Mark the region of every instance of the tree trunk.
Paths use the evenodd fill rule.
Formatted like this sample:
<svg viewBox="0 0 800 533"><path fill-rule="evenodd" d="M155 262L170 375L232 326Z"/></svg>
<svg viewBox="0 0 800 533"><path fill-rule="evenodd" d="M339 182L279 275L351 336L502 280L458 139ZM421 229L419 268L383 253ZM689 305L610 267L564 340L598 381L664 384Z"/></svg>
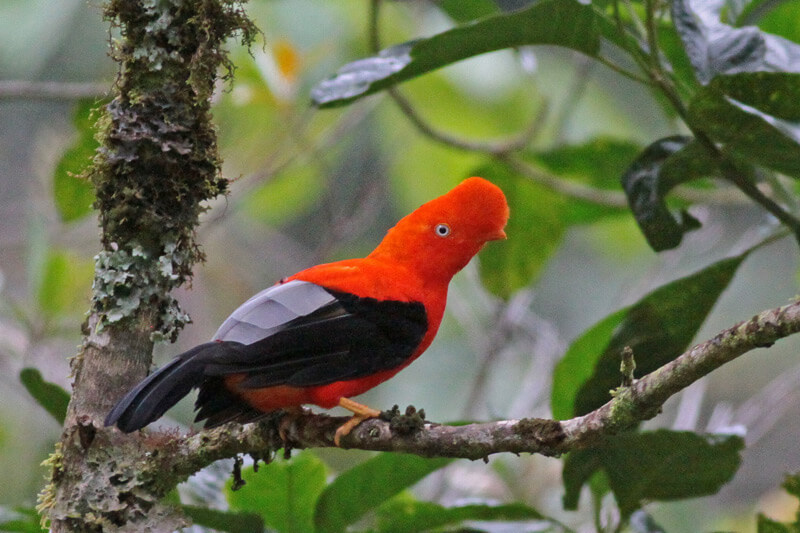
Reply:
<svg viewBox="0 0 800 533"><path fill-rule="evenodd" d="M203 202L225 192L227 183L220 175L215 132L211 122L209 101L219 67L232 68L220 47L228 37L239 30L248 44L257 32L242 11L239 0L168 0L160 2L111 0L104 5L104 14L121 36L111 42L112 56L120 65L112 99L97 120L102 144L87 175L95 186L104 249L97 255L92 307L80 353L73 361L73 391L61 440L50 460L53 478L41 495L41 510L50 519L52 531L171 531L185 523L181 515L157 502L174 487L162 485L156 476L144 480L135 467L145 454L157 453L158 446L138 434L123 435L102 425L106 414L121 396L148 373L154 341L175 338L188 319L169 292L190 278L194 264L203 258L193 237Z"/></svg>

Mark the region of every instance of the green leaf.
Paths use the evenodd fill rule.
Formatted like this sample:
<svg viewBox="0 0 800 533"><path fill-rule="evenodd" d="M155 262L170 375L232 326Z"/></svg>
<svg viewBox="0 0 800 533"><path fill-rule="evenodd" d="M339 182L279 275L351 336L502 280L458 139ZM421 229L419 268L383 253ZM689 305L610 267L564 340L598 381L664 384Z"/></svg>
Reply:
<svg viewBox="0 0 800 533"><path fill-rule="evenodd" d="M564 198L548 189L514 173L504 165L492 164L476 170L474 174L484 177L497 185L504 191L512 214L506 228L507 240L491 244L484 249L479 256L480 273L484 284L489 291L503 298L507 298L517 290L530 284L541 271L558 247L566 229L563 214L566 206Z"/></svg>
<svg viewBox="0 0 800 533"><path fill-rule="evenodd" d="M768 34L752 26L741 28L735 28L721 22L719 14L724 2L700 0L673 0L672 5L672 19L677 30L683 41L686 52L694 68L698 81L703 84L708 84L717 74L730 74L742 72L770 71L775 72L800 72L800 45L777 36Z"/></svg>
<svg viewBox="0 0 800 533"><path fill-rule="evenodd" d="M786 38L796 43L800 43L800 24L796 24L800 17L800 4L794 0L784 0L784 3L776 5L773 0L771 4L774 8L763 16L759 22L759 26L763 31ZM762 0L762 3L771 1L769 0Z"/></svg>
<svg viewBox="0 0 800 533"><path fill-rule="evenodd" d="M267 526L283 533L302 533L313 531L313 509L326 484L326 467L316 455L309 451L303 451L286 461L275 461L266 465L260 465L257 473L251 468L243 470L243 478L247 483L245 487L237 491L231 491L231 482L226 486L227 497L232 510L259 514Z"/></svg>
<svg viewBox="0 0 800 533"><path fill-rule="evenodd" d="M181 505L181 511L192 520L193 524L213 529L217 531L223 531L233 533L256 533L264 530L264 521L260 515L253 513L244 513L221 511L198 506Z"/></svg>
<svg viewBox="0 0 800 533"><path fill-rule="evenodd" d="M39 515L35 509L24 507L16 507L0 506L0 531L20 533L41 533L47 530L41 526Z"/></svg>
<svg viewBox="0 0 800 533"><path fill-rule="evenodd" d="M566 510L577 510L581 491L584 484L589 481L592 477L601 474L602 463L601 450L597 449L584 449L571 452L568 454L563 466L562 477L565 489L565 494L563 498L563 505Z"/></svg>
<svg viewBox="0 0 800 533"><path fill-rule="evenodd" d="M656 252L677 247L685 233L699 227L699 222L685 211L681 213L680 219L675 218L666 206L666 196L670 190L680 183L715 173L717 168L709 159L701 146L690 137L680 136L672 136L658 140L647 147L622 175L622 184L628 198L629 204L636 220L649 244Z"/></svg>
<svg viewBox="0 0 800 533"><path fill-rule="evenodd" d="M622 513L627 516L640 507L643 500L675 500L714 494L733 477L741 462L740 452L744 449L744 442L741 437L733 435L699 435L693 432L679 432L667 430L658 430L653 432L633 433L618 436L601 450L603 467L609 479L610 485Z"/></svg>
<svg viewBox="0 0 800 533"><path fill-rule="evenodd" d="M336 75L318 84L311 92L312 102L319 107L339 106L428 72L467 58L497 50L524 45L545 44L564 46L594 57L600 52L601 32L599 17L591 7L574 0L541 0L525 9L490 17L446 31L429 38L403 43L381 51L378 55L353 62L342 67Z"/></svg>
<svg viewBox="0 0 800 533"><path fill-rule="evenodd" d="M498 5L492 0L471 0L467 2L460 0L440 0L436 5L451 17L455 21L461 23L496 14L498 11Z"/></svg>
<svg viewBox="0 0 800 533"><path fill-rule="evenodd" d="M94 124L91 118L91 112L97 105L94 100L81 100L77 106L72 120L77 132L76 140L63 154L56 167L54 177L54 198L57 210L63 221L68 222L77 220L91 213L95 197L93 186L83 175L86 168L90 163L99 145L94 136Z"/></svg>
<svg viewBox="0 0 800 533"><path fill-rule="evenodd" d="M567 493L564 501L566 509L574 509L583 483L602 470L608 478L609 485L624 516L629 516L640 507L643 501L655 500L664 501L696 497L713 494L732 478L741 463L740 452L745 448L742 437L731 435L701 435L691 432L679 432L667 430L623 434L609 439L603 446L571 453L566 461L563 475Z"/></svg>
<svg viewBox="0 0 800 533"><path fill-rule="evenodd" d="M325 489L318 500L314 514L314 521L317 533L338 533L344 531L347 526L356 522L369 511L374 510L381 504L398 493L416 483L429 474L449 464L453 460L444 458L428 459L411 455L384 453L366 461L341 474Z"/></svg>
<svg viewBox="0 0 800 533"><path fill-rule="evenodd" d="M620 354L625 346L632 347L637 367L637 376L646 375L674 359L686 349L721 294L728 285L748 252L737 256L719 261L691 275L671 282L651 292L629 308L607 344L595 346L601 355L592 357L597 360L592 376L578 389L574 401L573 416L584 415L612 399L609 391L620 385ZM559 412L563 415L563 406Z"/></svg>
<svg viewBox="0 0 800 533"><path fill-rule="evenodd" d="M558 363L554 370L551 398L551 406L554 418L558 420L565 420L574 416L574 404L577 392L584 383L591 377L600 358L604 352L597 348L609 345L620 323L627 317L628 309L624 308L610 315L593 326L572 343L562 359Z"/></svg>
<svg viewBox="0 0 800 533"><path fill-rule="evenodd" d="M689 105L688 120L692 126L707 133L714 141L722 145L725 152L800 179L800 102L800 74L776 73L744 73L728 76L718 76L709 85L698 92Z"/></svg>
<svg viewBox="0 0 800 533"><path fill-rule="evenodd" d="M46 259L37 293L37 301L40 309L44 315L50 318L57 316L83 313L89 305L91 285L94 272L94 266L92 262L78 257L66 251L56 250L48 250L48 254Z"/></svg>
<svg viewBox="0 0 800 533"><path fill-rule="evenodd" d="M441 528L457 526L467 520L492 521L513 521L542 520L546 518L534 509L520 503L500 505L475 504L450 507L445 507L435 503L417 501L411 498L398 497L387 502L378 509L378 523L377 532L382 533L415 533L421 531L437 530Z"/></svg>
<svg viewBox="0 0 800 533"><path fill-rule="evenodd" d="M579 145L566 145L542 152L527 154L527 160L535 162L561 178L586 184L601 190L619 190L619 178L641 150L638 145L626 141L600 137ZM582 224L594 222L609 215L620 214L625 210L611 208L584 201L568 198L563 218L567 224Z"/></svg>
<svg viewBox="0 0 800 533"><path fill-rule="evenodd" d="M762 514L757 514L757 533L797 533L798 529L792 528L785 524L770 519Z"/></svg>
<svg viewBox="0 0 800 533"><path fill-rule="evenodd" d="M21 370L20 375L20 381L29 393L58 423L63 425L70 397L69 393L59 386L44 380L39 370L35 368L29 367Z"/></svg>

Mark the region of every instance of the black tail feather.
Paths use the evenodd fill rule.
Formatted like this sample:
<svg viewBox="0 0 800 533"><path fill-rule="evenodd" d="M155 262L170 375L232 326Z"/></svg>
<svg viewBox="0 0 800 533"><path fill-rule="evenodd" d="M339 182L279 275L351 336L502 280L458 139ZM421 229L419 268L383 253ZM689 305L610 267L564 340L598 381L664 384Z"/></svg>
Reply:
<svg viewBox="0 0 800 533"><path fill-rule="evenodd" d="M150 375L119 401L106 418L104 425L108 426L116 424L122 431L128 433L144 427L161 416L194 388L200 386L204 381L204 369L209 360L209 356L221 348L223 343L212 342L200 345L180 355Z"/></svg>

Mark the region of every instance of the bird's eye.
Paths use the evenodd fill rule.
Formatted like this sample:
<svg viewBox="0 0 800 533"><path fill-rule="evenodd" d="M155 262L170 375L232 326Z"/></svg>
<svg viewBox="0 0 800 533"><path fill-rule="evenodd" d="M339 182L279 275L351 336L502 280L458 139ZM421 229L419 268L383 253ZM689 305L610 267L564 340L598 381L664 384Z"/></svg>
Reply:
<svg viewBox="0 0 800 533"><path fill-rule="evenodd" d="M451 231L450 227L446 224L442 223L436 225L434 230L437 236L442 237L446 237L450 235Z"/></svg>

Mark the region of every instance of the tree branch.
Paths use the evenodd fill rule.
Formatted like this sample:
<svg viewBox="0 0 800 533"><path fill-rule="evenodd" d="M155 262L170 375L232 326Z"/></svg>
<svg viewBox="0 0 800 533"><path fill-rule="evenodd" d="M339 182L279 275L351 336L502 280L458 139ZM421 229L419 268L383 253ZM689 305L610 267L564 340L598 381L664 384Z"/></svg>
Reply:
<svg viewBox="0 0 800 533"><path fill-rule="evenodd" d="M99 82L66 82L44 81L10 80L1 80L0 85L0 99L11 99L15 98L22 99L63 100L67 101L88 98L102 97L110 91L109 83Z"/></svg>
<svg viewBox="0 0 800 533"><path fill-rule="evenodd" d="M497 453L535 453L553 457L577 449L589 448L610 436L632 428L642 421L655 417L667 399L707 374L747 352L762 347L768 347L778 340L800 331L800 302L794 302L785 306L765 311L720 333L713 338L693 347L668 364L625 387L620 387L609 402L586 415L563 421L527 418L454 426L427 423L418 431L400 432L392 429L392 422L376 419L365 421L342 439L342 448L410 453L426 457L449 457L481 459ZM150 437L162 447L159 453L144 460L143 478L158 477L163 484L167 475L175 484L215 461L241 454L250 454L256 457L269 457L283 445L273 420L243 426L232 424L186 436L170 438L167 445L155 436ZM307 414L284 419L280 423L291 448L332 447L334 431L349 418Z"/></svg>

